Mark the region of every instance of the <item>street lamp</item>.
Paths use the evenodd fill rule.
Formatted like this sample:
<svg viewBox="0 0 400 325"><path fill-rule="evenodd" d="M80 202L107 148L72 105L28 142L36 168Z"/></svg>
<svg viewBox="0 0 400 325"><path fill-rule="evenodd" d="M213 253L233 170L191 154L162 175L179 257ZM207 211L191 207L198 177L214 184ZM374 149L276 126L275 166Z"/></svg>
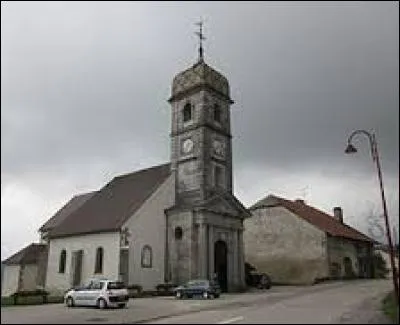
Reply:
<svg viewBox="0 0 400 325"><path fill-rule="evenodd" d="M399 287L396 269L395 258L391 235L391 233L388 216L383 184L382 175L379 157L377 143L374 133L371 133L364 130L357 130L352 132L348 139L348 144L345 150L345 154L352 154L357 152L357 149L353 146L352 141L353 137L358 134L363 134L367 136L369 140L372 158L376 165L378 176L380 188L383 210L386 228L386 232L389 248L393 280L394 290L397 302L399 305Z"/></svg>

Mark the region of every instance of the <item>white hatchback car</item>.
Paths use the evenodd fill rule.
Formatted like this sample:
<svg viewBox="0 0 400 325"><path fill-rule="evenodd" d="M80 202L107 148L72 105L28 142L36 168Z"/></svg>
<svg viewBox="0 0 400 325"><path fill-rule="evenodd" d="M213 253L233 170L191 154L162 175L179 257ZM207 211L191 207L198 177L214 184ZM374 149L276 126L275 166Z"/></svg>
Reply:
<svg viewBox="0 0 400 325"><path fill-rule="evenodd" d="M120 281L97 279L92 279L88 284L78 288L71 289L66 293L64 298L65 302L68 307L79 306L96 306L101 309L109 307L115 307L124 308L126 305L129 299L128 291L124 283Z"/></svg>

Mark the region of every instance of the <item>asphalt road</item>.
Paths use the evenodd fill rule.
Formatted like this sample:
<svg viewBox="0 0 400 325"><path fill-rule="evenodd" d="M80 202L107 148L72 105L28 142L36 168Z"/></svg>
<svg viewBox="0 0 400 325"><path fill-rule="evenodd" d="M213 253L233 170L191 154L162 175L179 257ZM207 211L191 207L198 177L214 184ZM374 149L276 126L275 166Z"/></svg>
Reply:
<svg viewBox="0 0 400 325"><path fill-rule="evenodd" d="M326 323L377 323L385 323L378 311L380 298L391 289L391 282L386 280L356 280L358 281L334 282L305 287L299 286L288 286L274 287L266 291L259 291L242 294L226 294L217 299L206 300L200 299L177 300L172 297L142 298L130 300L127 308L123 309L98 310L93 308L68 308L61 304L54 304L34 306L13 306L1 308L1 324L14 323L71 324L86 323L90 324L109 323L150 323L154 324L204 323L214 324L269 323Z"/></svg>

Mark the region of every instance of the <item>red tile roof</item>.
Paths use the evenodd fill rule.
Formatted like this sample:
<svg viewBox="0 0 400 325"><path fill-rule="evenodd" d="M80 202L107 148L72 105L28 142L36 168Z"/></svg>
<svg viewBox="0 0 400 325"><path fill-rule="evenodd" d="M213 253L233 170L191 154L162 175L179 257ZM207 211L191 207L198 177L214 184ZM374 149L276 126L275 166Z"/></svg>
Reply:
<svg viewBox="0 0 400 325"><path fill-rule="evenodd" d="M329 235L337 237L343 237L361 241L375 242L374 240L365 235L353 228L337 220L332 216L322 211L310 206L303 202L292 201L272 195L270 195L251 206L250 210L267 207L280 206L284 207L313 225L329 234Z"/></svg>

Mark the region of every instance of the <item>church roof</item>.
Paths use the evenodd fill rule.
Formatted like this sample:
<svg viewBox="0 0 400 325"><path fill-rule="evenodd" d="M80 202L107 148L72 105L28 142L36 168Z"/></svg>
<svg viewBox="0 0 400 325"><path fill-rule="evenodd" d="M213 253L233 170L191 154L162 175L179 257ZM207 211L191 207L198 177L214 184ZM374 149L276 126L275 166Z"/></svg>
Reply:
<svg viewBox="0 0 400 325"><path fill-rule="evenodd" d="M42 253L46 253L47 249L47 244L32 243L19 251L1 263L7 265L30 264L35 264L38 262L39 258Z"/></svg>
<svg viewBox="0 0 400 325"><path fill-rule="evenodd" d="M267 197L257 202L248 209L255 210L261 208L265 208L277 206L281 206L285 208L332 236L339 237L343 237L361 241L375 242L375 241L357 230L337 220L332 216L320 210L308 205L302 201L292 201L273 195L268 195Z"/></svg>
<svg viewBox="0 0 400 325"><path fill-rule="evenodd" d="M161 184L170 174L170 163L115 177L101 189L93 194L90 198L77 209L71 212L62 222L49 232L50 237L59 237L82 234L112 231L117 231L130 216L141 207L146 200Z"/></svg>
<svg viewBox="0 0 400 325"><path fill-rule="evenodd" d="M39 231L48 231L52 229L58 225L70 214L77 209L90 198L94 195L95 192L88 192L90 193L86 193L79 195L74 196L71 200L66 203L60 210L44 224L39 228Z"/></svg>
<svg viewBox="0 0 400 325"><path fill-rule="evenodd" d="M200 60L190 68L179 73L174 77L172 85L172 94L169 100L170 101L181 98L189 92L197 90L202 87L210 89L232 102L230 98L230 93L228 80L219 72L205 63L204 60Z"/></svg>

